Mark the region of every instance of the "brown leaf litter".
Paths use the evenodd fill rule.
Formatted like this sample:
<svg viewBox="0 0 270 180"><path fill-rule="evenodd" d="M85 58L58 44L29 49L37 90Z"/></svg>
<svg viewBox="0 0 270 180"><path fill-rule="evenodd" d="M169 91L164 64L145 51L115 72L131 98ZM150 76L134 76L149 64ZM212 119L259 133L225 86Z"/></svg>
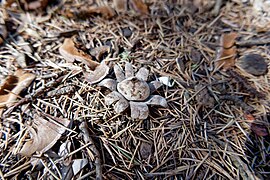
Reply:
<svg viewBox="0 0 270 180"><path fill-rule="evenodd" d="M72 38L66 38L63 44L59 49L60 54L69 62L74 62L75 60L80 61L89 66L90 68L90 69L94 70L99 64L98 62L92 60L92 57L81 50L76 48L75 44Z"/></svg>
<svg viewBox="0 0 270 180"><path fill-rule="evenodd" d="M66 119L55 118L55 119L49 121L44 119L45 118L38 116L34 116L34 120L32 125L27 127L28 131L30 134L31 138L26 141L21 148L18 153L25 156L29 156L29 157L35 153L37 154L41 154L45 152L51 148L66 130L66 128L69 124L70 121Z"/></svg>
<svg viewBox="0 0 270 180"><path fill-rule="evenodd" d="M32 82L35 78L35 75L31 73L25 72L24 70L20 69L19 69L15 71L14 75L9 75L4 81L0 88L0 115L2 115L3 109L3 108L12 106L15 102L22 90L27 89L28 87Z"/></svg>
<svg viewBox="0 0 270 180"><path fill-rule="evenodd" d="M87 81L88 81L93 84L100 81L108 74L109 69L104 60L102 63L92 60L92 57L88 54L87 54L82 50L77 48L74 42L73 38L66 38L63 44L59 49L60 54L69 62L79 61L84 63L85 64L90 68L90 72L86 72L84 73ZM100 48L95 50L94 54L98 60L99 59L100 59L103 53L109 50L105 46L104 48Z"/></svg>

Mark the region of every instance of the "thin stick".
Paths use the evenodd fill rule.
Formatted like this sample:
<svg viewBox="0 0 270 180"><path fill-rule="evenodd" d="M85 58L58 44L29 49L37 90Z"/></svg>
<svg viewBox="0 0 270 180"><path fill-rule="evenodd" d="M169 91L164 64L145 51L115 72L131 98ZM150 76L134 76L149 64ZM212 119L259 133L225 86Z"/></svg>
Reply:
<svg viewBox="0 0 270 180"><path fill-rule="evenodd" d="M92 143L89 146L89 147L93 152L95 155L96 174L96 180L102 180L102 170L101 163L100 154L96 147L95 148L94 142L90 136L90 135L87 129L88 128L86 122L82 122L80 126L79 127L81 131L82 136L83 134L83 138L86 144L87 143Z"/></svg>
<svg viewBox="0 0 270 180"><path fill-rule="evenodd" d="M262 39L246 40L236 42L236 45L239 46L245 47L259 45L265 45L270 44L270 38L266 38L268 39Z"/></svg>
<svg viewBox="0 0 270 180"><path fill-rule="evenodd" d="M4 118L10 115L11 111L12 113L14 109L19 106L30 102L34 100L35 100L35 98L39 97L43 95L44 95L44 93L48 91L55 86L57 86L65 77L65 75L64 75L62 76L61 76L57 79L54 81L47 84L43 87L37 90L34 94L35 95L29 96L27 96L19 101L11 107L8 109L6 111L3 115L4 117L2 118Z"/></svg>

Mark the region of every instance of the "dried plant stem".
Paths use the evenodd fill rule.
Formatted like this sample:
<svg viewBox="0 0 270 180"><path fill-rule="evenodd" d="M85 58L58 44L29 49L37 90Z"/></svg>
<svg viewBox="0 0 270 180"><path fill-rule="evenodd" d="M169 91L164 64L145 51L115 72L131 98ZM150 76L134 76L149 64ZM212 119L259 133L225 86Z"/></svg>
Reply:
<svg viewBox="0 0 270 180"><path fill-rule="evenodd" d="M86 129L88 128L86 122L82 122L80 126L81 133L83 136L83 140L84 138L85 143L92 143L89 146L89 147L93 152L95 156L96 173L96 180L102 180L102 170L101 163L100 154L96 147L95 147L93 139L91 138L88 130Z"/></svg>
<svg viewBox="0 0 270 180"><path fill-rule="evenodd" d="M36 98L41 96L45 94L44 93L48 91L52 88L58 85L65 77L65 75L64 75L62 76L61 76L57 79L54 81L47 84L43 87L42 87L35 92L32 96L27 96L19 101L11 107L8 109L7 110L3 115L4 117L2 118L8 117L13 110L19 106L20 106L27 103L34 101L35 99Z"/></svg>
<svg viewBox="0 0 270 180"><path fill-rule="evenodd" d="M220 13L220 9L223 1L221 0L217 0L216 2L213 10L212 13L216 16Z"/></svg>
<svg viewBox="0 0 270 180"><path fill-rule="evenodd" d="M259 45L265 45L270 44L270 38L266 38L268 39L258 39L248 40L244 40L236 42L237 47L238 46L245 47Z"/></svg>

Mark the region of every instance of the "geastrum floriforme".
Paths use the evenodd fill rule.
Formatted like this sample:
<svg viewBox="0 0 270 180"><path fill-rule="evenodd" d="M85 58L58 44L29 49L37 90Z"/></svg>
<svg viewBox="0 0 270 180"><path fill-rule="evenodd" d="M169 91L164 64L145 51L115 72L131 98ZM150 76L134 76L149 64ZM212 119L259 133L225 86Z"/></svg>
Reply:
<svg viewBox="0 0 270 180"><path fill-rule="evenodd" d="M112 79L108 78L100 82L99 85L107 88L111 90L112 92L105 96L105 104L110 105L114 104L114 109L116 113L120 113L124 111L129 107L131 111L131 118L136 119L147 119L149 112L148 105L158 105L163 107L167 107L167 102L165 98L159 95L150 95L155 91L160 87L161 87L161 83L158 81L153 81L147 84L147 80L149 72L145 67L140 68L135 76L135 74L131 63L125 63L125 71L123 72L120 66L116 65L114 67L114 72L117 80Z"/></svg>

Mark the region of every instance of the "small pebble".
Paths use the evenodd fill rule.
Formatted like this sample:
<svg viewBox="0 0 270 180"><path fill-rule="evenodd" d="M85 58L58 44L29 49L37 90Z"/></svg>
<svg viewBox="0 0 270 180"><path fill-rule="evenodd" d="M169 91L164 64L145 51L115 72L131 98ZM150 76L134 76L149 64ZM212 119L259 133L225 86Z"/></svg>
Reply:
<svg viewBox="0 0 270 180"><path fill-rule="evenodd" d="M130 28L126 27L127 28L123 28L122 31L123 36L126 36L124 37L129 38L132 34L132 30L131 32Z"/></svg>
<svg viewBox="0 0 270 180"><path fill-rule="evenodd" d="M240 67L244 69L246 72L251 74L257 76L263 75L267 73L267 68L268 70L267 64L265 60L261 55L257 54L250 54L243 56L240 60L240 64L239 62Z"/></svg>

